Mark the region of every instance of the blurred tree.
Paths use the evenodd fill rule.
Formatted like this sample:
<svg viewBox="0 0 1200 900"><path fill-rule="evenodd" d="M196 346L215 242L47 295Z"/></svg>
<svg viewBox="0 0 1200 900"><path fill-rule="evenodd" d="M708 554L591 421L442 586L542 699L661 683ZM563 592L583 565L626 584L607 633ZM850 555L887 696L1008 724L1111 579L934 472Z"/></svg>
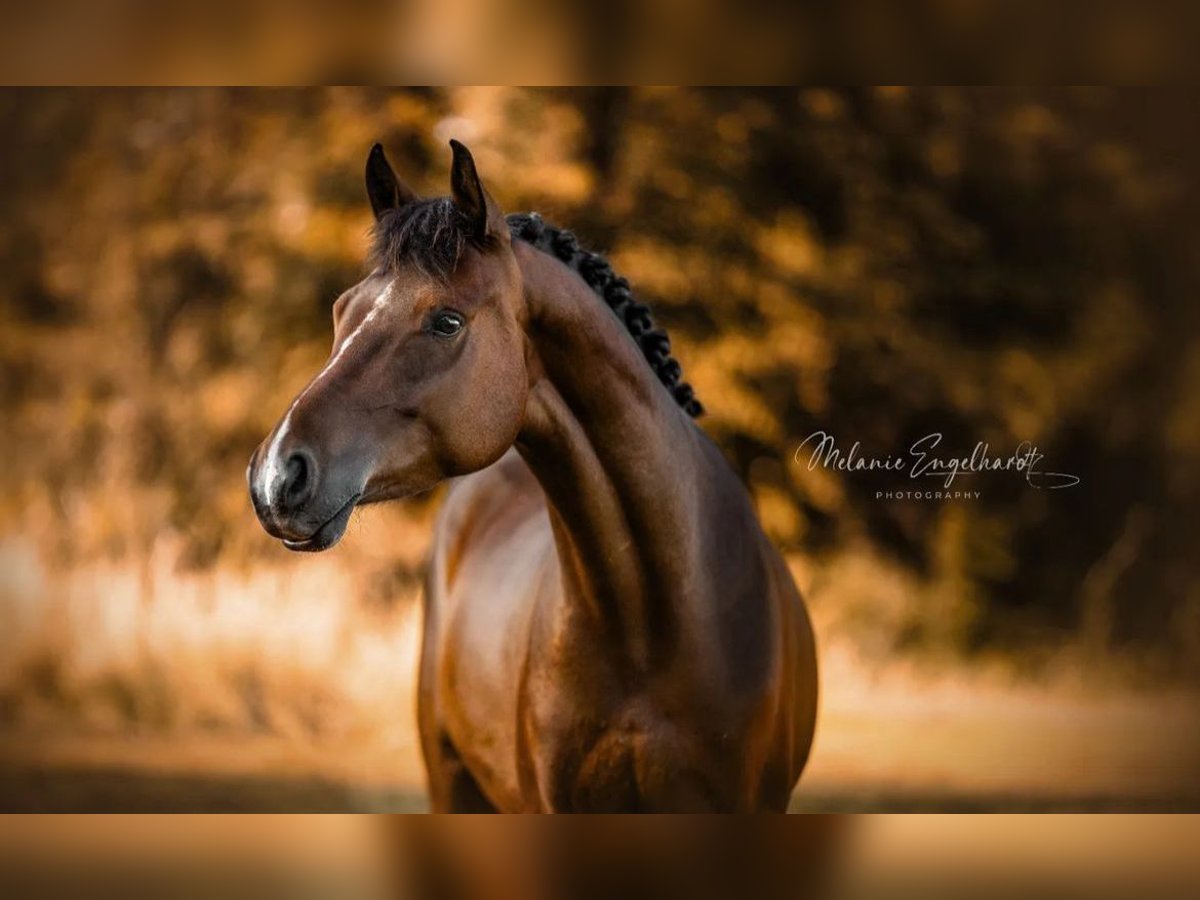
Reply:
<svg viewBox="0 0 1200 900"><path fill-rule="evenodd" d="M252 558L265 544L247 508L241 474L250 451L328 349L330 303L359 276L370 217L358 183L366 147L381 138L408 179L425 191L444 191L447 137L472 142L489 185L508 209L537 208L607 252L672 329L686 373L712 413L704 422L756 494L767 528L786 549L823 558L864 543L909 570L927 592L893 634L896 644L952 644L962 650L1079 638L1097 652L1168 648L1171 665L1192 668L1200 638L1200 580L1186 522L1200 497L1195 192L1200 123L1192 95L1110 90L367 90L29 91L0 93L0 394L7 436L2 485L7 527L27 531L61 559L144 555L166 531L184 538L190 565ZM964 453L981 440L998 452L1032 439L1055 464L1082 477L1080 488L1048 494L1003 477L974 480L982 498L969 504L876 500L896 479L811 473L791 459L801 439L821 428L876 454L899 453L930 430Z"/></svg>

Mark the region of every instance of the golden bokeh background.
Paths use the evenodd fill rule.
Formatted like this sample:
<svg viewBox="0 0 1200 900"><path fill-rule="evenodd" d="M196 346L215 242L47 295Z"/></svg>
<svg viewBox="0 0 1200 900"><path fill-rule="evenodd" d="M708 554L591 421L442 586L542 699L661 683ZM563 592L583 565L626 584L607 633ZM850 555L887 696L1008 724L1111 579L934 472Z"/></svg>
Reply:
<svg viewBox="0 0 1200 900"><path fill-rule="evenodd" d="M422 809L424 799L411 710L420 569L438 496L359 512L337 550L314 558L289 555L258 528L245 493L248 456L329 351L331 301L361 276L370 218L360 179L367 148L382 139L396 168L422 193L445 194L450 136L470 144L485 182L508 212L535 209L609 256L670 330L678 359L710 413L701 421L742 476L811 604L822 652L824 703L812 765L795 799L798 809L1178 809L1200 804L1200 578L1190 523L1200 497L1200 344L1196 224L1200 131L1195 94L1149 89L309 89L10 90L0 93L0 409L4 428L0 492L0 804L4 809ZM998 453L1032 439L1051 467L1083 479L1068 491L1035 490L1014 477L971 475L979 500L953 503L877 499L895 480L809 469L792 458L803 437L820 428L883 456L934 430L963 452L984 440Z"/></svg>

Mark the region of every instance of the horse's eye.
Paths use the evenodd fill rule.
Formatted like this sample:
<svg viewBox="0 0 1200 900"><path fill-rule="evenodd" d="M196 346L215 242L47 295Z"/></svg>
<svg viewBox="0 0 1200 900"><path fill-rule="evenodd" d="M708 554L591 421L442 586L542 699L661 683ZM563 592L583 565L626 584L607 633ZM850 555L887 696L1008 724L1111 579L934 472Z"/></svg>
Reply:
<svg viewBox="0 0 1200 900"><path fill-rule="evenodd" d="M433 318L431 326L432 331L439 336L448 337L457 334L465 324L463 317L459 313L448 310L444 310L436 313Z"/></svg>

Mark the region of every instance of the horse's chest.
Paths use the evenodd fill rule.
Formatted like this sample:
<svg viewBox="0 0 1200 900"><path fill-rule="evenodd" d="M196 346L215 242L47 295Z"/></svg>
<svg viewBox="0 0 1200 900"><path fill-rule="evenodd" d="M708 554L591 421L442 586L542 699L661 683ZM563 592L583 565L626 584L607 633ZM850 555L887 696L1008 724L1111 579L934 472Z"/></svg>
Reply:
<svg viewBox="0 0 1200 900"><path fill-rule="evenodd" d="M724 806L732 785L713 763L713 755L702 737L673 723L652 701L638 697L615 702L606 707L595 706L567 693L544 701L538 722L529 722L537 739L528 745L528 769L534 776L541 805L552 811L635 811L707 809Z"/></svg>

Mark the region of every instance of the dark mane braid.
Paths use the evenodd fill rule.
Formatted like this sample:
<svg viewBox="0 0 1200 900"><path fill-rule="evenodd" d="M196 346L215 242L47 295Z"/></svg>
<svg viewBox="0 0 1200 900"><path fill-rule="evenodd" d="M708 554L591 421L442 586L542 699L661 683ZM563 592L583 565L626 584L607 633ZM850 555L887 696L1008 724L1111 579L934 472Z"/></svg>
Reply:
<svg viewBox="0 0 1200 900"><path fill-rule="evenodd" d="M581 249L573 233L544 222L537 213L508 215L507 219L512 235L525 241L555 257L574 270L604 301L625 326L640 348L644 357L659 379L683 409L692 417L699 417L704 411L691 386L681 380L681 366L670 354L670 340L665 330L655 327L649 307L634 300L628 281L615 273L605 256Z"/></svg>
<svg viewBox="0 0 1200 900"><path fill-rule="evenodd" d="M665 330L655 327L649 307L634 300L628 281L615 273L603 255L581 249L573 233L546 223L537 213L510 214L507 219L511 234L550 254L574 270L605 302L635 340L649 365L680 406L692 417L699 417L704 411L691 386L681 380L681 366L670 354L670 340ZM393 271L403 262L408 262L437 277L446 278L452 273L469 238L466 231L468 223L447 197L420 201L386 212L375 225L372 255L374 264Z"/></svg>

